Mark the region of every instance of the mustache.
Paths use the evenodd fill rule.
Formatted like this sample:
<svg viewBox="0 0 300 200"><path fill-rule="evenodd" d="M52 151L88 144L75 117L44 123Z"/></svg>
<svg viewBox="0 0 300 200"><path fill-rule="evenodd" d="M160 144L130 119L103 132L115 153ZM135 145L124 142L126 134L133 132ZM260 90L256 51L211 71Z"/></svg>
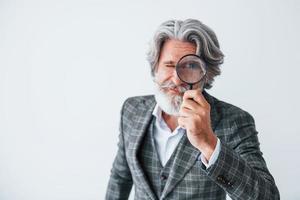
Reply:
<svg viewBox="0 0 300 200"><path fill-rule="evenodd" d="M182 94L186 91L188 90L187 86L179 85L174 84L172 81L166 81L162 83L158 83L155 79L154 81L158 86L160 90L169 89L176 89Z"/></svg>

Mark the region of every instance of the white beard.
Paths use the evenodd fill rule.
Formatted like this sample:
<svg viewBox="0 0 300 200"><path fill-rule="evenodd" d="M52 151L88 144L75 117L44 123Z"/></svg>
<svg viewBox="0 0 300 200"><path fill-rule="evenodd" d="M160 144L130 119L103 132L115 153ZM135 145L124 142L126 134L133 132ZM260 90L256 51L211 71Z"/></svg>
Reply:
<svg viewBox="0 0 300 200"><path fill-rule="evenodd" d="M180 107L183 101L183 94L187 89L182 86L177 86L174 84L169 82L169 83L164 84L160 85L156 83L155 85L155 89L154 94L155 94L155 98L159 107L166 113L170 115L177 116L179 116L179 113ZM175 94L173 95L168 94L162 90L169 87L171 88L176 87L180 92L180 94L176 95ZM163 85L169 85L164 87Z"/></svg>
<svg viewBox="0 0 300 200"><path fill-rule="evenodd" d="M162 90L157 89L156 91L155 89L155 98L157 102L157 103L162 110L166 113L170 115L179 116L179 113L180 107L182 103L182 96L178 95L174 95L172 96L168 95L161 91Z"/></svg>

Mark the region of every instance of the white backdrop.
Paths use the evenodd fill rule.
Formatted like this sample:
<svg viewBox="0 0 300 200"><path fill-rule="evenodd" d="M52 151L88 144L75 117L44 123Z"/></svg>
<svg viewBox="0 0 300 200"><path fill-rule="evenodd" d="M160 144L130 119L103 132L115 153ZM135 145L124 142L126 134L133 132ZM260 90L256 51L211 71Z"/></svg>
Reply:
<svg viewBox="0 0 300 200"><path fill-rule="evenodd" d="M111 167L117 148L119 113L122 103L127 97L152 93L152 84L149 67L145 58L148 43L158 25L165 20L193 18L201 20L216 32L225 56L225 62L222 67L222 75L216 79L213 89L208 91L218 98L243 108L252 114L256 121L262 151L281 193L282 199L299 199L300 160L298 153L300 149L299 106L299 68L300 2L295 0L209 1L131 1L51 0L47 1L31 0L26 1L0 0L0 200L78 200L87 199L95 200L104 198Z"/></svg>

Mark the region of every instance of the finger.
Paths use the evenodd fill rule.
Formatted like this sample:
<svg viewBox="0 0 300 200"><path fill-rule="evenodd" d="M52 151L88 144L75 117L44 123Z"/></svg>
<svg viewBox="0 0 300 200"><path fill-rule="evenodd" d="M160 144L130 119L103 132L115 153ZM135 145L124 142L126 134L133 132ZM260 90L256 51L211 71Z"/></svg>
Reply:
<svg viewBox="0 0 300 200"><path fill-rule="evenodd" d="M202 94L201 90L197 89L193 90L189 90L184 93L183 97L184 101L186 99L192 99L197 103L205 107L207 107L209 104L208 103Z"/></svg>
<svg viewBox="0 0 300 200"><path fill-rule="evenodd" d="M182 107L179 111L179 116L185 118L190 117L195 113L193 111L187 108Z"/></svg>
<svg viewBox="0 0 300 200"><path fill-rule="evenodd" d="M182 117L178 117L178 125L181 127L186 129L188 122L186 118Z"/></svg>
<svg viewBox="0 0 300 200"><path fill-rule="evenodd" d="M185 99L185 101L184 99L181 105L181 107L189 109L195 111L199 109L200 107L201 109L201 106L193 100L189 99Z"/></svg>

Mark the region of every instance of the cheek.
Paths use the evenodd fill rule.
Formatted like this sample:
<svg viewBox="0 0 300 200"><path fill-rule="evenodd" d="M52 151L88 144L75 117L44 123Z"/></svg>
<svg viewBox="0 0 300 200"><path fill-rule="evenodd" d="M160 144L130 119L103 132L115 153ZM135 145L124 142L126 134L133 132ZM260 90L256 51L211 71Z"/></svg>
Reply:
<svg viewBox="0 0 300 200"><path fill-rule="evenodd" d="M174 72L175 71L171 68L166 68L167 67L163 68L158 68L158 69L155 74L156 80L160 82L163 82L167 80L172 77L172 76Z"/></svg>

